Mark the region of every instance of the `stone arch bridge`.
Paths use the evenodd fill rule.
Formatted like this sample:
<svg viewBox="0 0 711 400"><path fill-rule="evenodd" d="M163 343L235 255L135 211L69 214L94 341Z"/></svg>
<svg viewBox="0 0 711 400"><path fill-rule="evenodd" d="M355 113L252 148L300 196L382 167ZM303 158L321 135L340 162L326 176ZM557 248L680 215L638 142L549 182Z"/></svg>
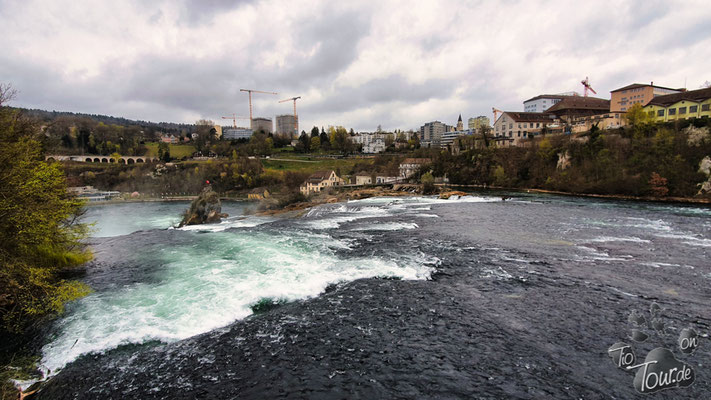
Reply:
<svg viewBox="0 0 711 400"><path fill-rule="evenodd" d="M122 156L116 159L110 156L88 155L45 155L45 161L70 161L79 162L102 163L115 163L132 164L158 161L159 158L147 156Z"/></svg>

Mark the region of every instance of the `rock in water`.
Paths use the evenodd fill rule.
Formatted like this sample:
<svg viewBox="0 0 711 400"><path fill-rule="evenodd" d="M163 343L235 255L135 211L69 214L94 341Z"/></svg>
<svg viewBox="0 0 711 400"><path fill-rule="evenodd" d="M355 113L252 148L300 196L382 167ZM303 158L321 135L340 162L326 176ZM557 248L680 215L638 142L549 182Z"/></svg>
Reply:
<svg viewBox="0 0 711 400"><path fill-rule="evenodd" d="M221 203L218 194L212 190L211 186L206 186L197 198L191 204L190 208L186 212L179 226L203 224L208 223L220 222L222 218L229 216L221 212Z"/></svg>

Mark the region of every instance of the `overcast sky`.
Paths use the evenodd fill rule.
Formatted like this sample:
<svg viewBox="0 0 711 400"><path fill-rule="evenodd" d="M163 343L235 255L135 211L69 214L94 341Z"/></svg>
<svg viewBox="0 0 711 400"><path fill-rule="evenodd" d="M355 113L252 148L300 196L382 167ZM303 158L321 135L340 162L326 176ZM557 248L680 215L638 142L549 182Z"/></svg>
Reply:
<svg viewBox="0 0 711 400"><path fill-rule="evenodd" d="M711 77L711 9L708 0L660 1L388 1L250 1L190 0L158 1L0 0L0 82L12 84L19 92L13 106L103 114L155 121L190 122L203 118L221 121L221 115L249 115L247 96L240 88L274 91L279 95L254 95L254 115L268 117L293 111L291 102L278 104L279 100L301 95L297 105L302 127L337 125L371 132L380 124L385 130L416 128L432 119L454 124L460 112L464 119L482 114L491 117L492 106L505 110L523 110L522 101L542 93L582 92L581 80L588 76L599 97L609 98L609 91L636 82L696 89Z"/></svg>

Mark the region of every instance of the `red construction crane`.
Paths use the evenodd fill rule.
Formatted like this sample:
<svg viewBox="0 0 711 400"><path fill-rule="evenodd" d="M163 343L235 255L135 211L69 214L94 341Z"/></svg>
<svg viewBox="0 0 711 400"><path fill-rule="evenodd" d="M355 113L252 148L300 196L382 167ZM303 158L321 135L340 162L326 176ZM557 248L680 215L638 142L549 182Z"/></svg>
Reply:
<svg viewBox="0 0 711 400"><path fill-rule="evenodd" d="M287 99L285 99L278 102L281 103L289 101L293 101L294 119L294 129L295 135L299 136L298 135L298 121L296 109L296 100L302 98L299 96Z"/></svg>
<svg viewBox="0 0 711 400"><path fill-rule="evenodd" d="M222 119L229 119L233 120L233 128L236 128L236 119L248 119L248 117L235 116L237 115L233 113L231 117L227 117L223 116Z"/></svg>
<svg viewBox="0 0 711 400"><path fill-rule="evenodd" d="M502 113L503 115L503 111L499 110L500 109L494 108L492 106L492 111L494 115L494 119L493 123L495 123L497 121L498 117L497 118L498 113Z"/></svg>
<svg viewBox="0 0 711 400"><path fill-rule="evenodd" d="M588 93L588 91L590 91L594 94L597 94L595 90L593 89L589 83L589 80L587 76L584 81L583 79L581 82L581 83L584 87L584 97L587 97Z"/></svg>
<svg viewBox="0 0 711 400"><path fill-rule="evenodd" d="M249 96L249 106L250 116L249 114L250 120L250 128L253 129L252 123L253 124L252 97L252 92L256 93L271 94L276 95L279 93L273 92L269 92L256 90L248 89L240 89L241 92L248 92Z"/></svg>

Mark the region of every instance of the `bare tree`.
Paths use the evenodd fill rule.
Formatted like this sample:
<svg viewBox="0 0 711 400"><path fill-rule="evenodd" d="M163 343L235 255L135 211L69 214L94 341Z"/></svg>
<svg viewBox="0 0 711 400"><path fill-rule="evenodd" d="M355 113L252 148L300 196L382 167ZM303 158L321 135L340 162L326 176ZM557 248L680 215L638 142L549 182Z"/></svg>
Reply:
<svg viewBox="0 0 711 400"><path fill-rule="evenodd" d="M8 84L0 83L0 106L2 106L7 102L11 100L16 97L17 91L17 90L13 88L11 84Z"/></svg>

